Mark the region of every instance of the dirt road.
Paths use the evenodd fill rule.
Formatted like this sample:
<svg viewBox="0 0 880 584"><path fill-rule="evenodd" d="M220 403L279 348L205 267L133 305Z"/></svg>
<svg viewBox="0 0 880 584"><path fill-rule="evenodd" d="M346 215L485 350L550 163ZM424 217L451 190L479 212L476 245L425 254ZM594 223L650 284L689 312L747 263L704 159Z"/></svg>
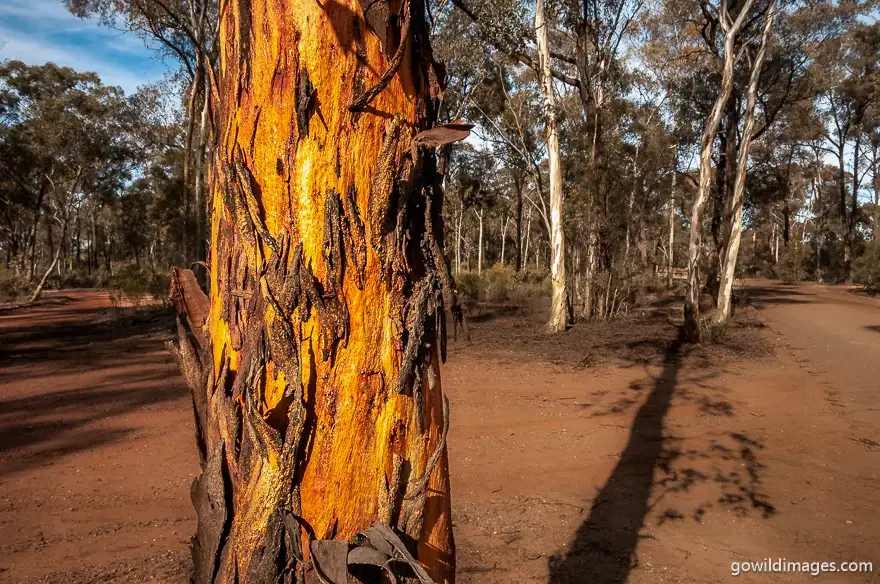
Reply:
<svg viewBox="0 0 880 584"><path fill-rule="evenodd" d="M761 309L764 319L807 371L815 375L825 385L828 399L841 407L840 413L854 424L854 431L876 429L880 412L880 299L855 295L839 288L817 285L788 286L765 283L754 283L744 288L752 303Z"/></svg>
<svg viewBox="0 0 880 584"><path fill-rule="evenodd" d="M745 308L720 344L695 347L676 342L676 307L661 308L625 321L581 326L551 340L539 334L540 314L476 314L471 320L471 340L454 342L441 379L452 403L452 428L449 439L459 583L516 583L719 582L731 580L731 563L783 557L793 561L874 561L874 573L822 575L822 582L880 582L880 494L880 414L877 410L876 359L880 311L872 301L834 290L755 283L748 287L749 301L760 309ZM162 343L170 335L164 319L116 322L109 318L107 298L97 293L77 293L29 312L0 313L0 533L0 582L185 582L188 569L187 539L195 528L188 487L197 469L189 398ZM807 582L811 576L786 574L739 576L744 582Z"/></svg>
<svg viewBox="0 0 880 584"><path fill-rule="evenodd" d="M0 533L0 582L112 582L185 581L189 566L187 543L194 527L193 511L188 499L189 486L199 467L192 439L191 400L163 341L169 337L168 323L114 319L106 293L72 292L53 296L42 307L0 315Z"/></svg>

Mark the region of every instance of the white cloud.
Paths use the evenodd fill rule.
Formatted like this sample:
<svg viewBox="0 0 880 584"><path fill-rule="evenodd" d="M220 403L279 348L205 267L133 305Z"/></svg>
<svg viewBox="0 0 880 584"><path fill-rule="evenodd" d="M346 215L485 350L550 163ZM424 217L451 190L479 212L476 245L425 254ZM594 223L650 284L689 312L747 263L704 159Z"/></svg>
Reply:
<svg viewBox="0 0 880 584"><path fill-rule="evenodd" d="M167 69L136 35L104 27L93 21L76 18L68 12L60 0L3 0L0 4L0 59L12 59L38 66L49 61L81 71L95 71L105 84L121 86L127 93L134 92L138 86L161 78Z"/></svg>
<svg viewBox="0 0 880 584"><path fill-rule="evenodd" d="M93 55L86 55L61 47L55 46L14 34L0 28L0 38L5 43L0 50L0 57L15 60L20 60L31 65L40 65L51 61L58 65L70 67L79 71L95 71L100 77L105 85L117 85L123 88L127 94L134 92L138 86L161 77L161 73L147 71L140 74L125 68L121 68L109 63L102 62Z"/></svg>

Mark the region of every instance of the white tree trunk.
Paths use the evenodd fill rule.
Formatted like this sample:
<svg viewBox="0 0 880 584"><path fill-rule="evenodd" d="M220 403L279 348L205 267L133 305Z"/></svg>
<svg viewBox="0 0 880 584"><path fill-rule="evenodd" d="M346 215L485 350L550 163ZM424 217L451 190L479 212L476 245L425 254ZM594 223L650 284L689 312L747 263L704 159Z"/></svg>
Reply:
<svg viewBox="0 0 880 584"><path fill-rule="evenodd" d="M456 274L461 273L462 238L463 207L459 211L457 218L456 233Z"/></svg>
<svg viewBox="0 0 880 584"><path fill-rule="evenodd" d="M669 288L673 288L674 282L673 274L674 268L674 245L675 223L675 195L677 183L677 146L673 156L675 161L672 175L669 202L669 217L667 267L667 284Z"/></svg>
<svg viewBox="0 0 880 584"><path fill-rule="evenodd" d="M551 317L546 326L548 332L562 332L567 328L565 257L564 236L562 221L563 194L562 189L562 172L559 147L559 139L555 108L550 58L548 27L544 12L544 0L537 0L535 15L535 26L542 94L544 102L549 165L549 178L551 226L550 249L550 269L552 285Z"/></svg>
<svg viewBox="0 0 880 584"><path fill-rule="evenodd" d="M778 265L779 258L779 254L778 227L776 223L774 223L773 228L773 239L774 259L774 263Z"/></svg>
<svg viewBox="0 0 880 584"><path fill-rule="evenodd" d="M731 23L726 2L722 3L720 20L724 35L723 71L719 92L707 121L701 141L700 158L700 169L697 195L692 208L688 254L688 271L684 307L684 327L685 337L692 342L700 341L699 305L700 283L699 261L702 248L702 213L710 192L712 176L712 150L719 125L732 90L734 69L738 57L736 51L736 38L755 0L747 0L740 9L736 19Z"/></svg>
<svg viewBox="0 0 880 584"><path fill-rule="evenodd" d="M872 223L872 235L871 237L873 241L878 241L878 224L880 224L880 188L878 188L878 165L878 152L876 148L874 150L872 162L872 176L874 199L874 205Z"/></svg>
<svg viewBox="0 0 880 584"><path fill-rule="evenodd" d="M528 210L527 216L527 220L526 227L524 235L523 252L523 260L524 266L527 262L528 258L530 243L531 221L531 209Z"/></svg>
<svg viewBox="0 0 880 584"><path fill-rule="evenodd" d="M624 263L628 261L631 246L632 216L632 212L635 200L638 181L638 159L640 148L640 143L636 144L635 156L632 165L632 176L633 184L628 198L626 220L625 246Z"/></svg>
<svg viewBox="0 0 880 584"><path fill-rule="evenodd" d="M478 274L481 274L482 269L483 247L483 232L484 234L483 223L484 211L481 210L479 213L475 212L478 218L479 229L478 232Z"/></svg>
<svg viewBox="0 0 880 584"><path fill-rule="evenodd" d="M777 4L773 1L766 16L759 50L753 63L747 92L747 106L739 149L735 181L731 202L731 212L728 217L729 231L725 247L725 254L722 260L722 271L714 322L719 325L726 323L730 316L732 306L731 299L737 259L742 233L743 200L749 152L754 124L758 85Z"/></svg>
<svg viewBox="0 0 880 584"><path fill-rule="evenodd" d="M194 168L195 178L194 190L196 227L196 243L195 256L196 260L202 260L206 258L207 239L204 234L203 215L205 211L205 205L203 197L204 172L203 167L203 162L207 158L209 123L208 117L210 104L210 93L205 79L204 84L202 109L200 119L198 147L196 151Z"/></svg>
<svg viewBox="0 0 880 584"><path fill-rule="evenodd" d="M45 285L51 273L58 263L61 254L62 246L60 242L57 248L52 262L44 274L37 287L30 298L29 302L32 303L36 301L41 295Z"/></svg>
<svg viewBox="0 0 880 584"><path fill-rule="evenodd" d="M501 242L501 249L500 264L504 266L505 254L506 234L506 230L508 219L506 215L505 215L502 227Z"/></svg>

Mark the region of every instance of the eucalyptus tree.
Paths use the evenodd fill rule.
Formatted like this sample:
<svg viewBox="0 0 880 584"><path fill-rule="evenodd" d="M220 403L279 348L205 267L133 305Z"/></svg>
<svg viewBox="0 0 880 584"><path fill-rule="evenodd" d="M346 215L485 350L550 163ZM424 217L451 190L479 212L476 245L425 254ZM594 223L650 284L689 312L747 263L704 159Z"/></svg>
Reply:
<svg viewBox="0 0 880 584"><path fill-rule="evenodd" d="M445 308L457 313L453 281L444 253L442 168L447 164L445 146L468 136L468 125L436 126L444 84L443 68L433 58L426 5L415 2L304 2L284 4L261 0L232 0L220 14L217 100L211 99L215 140L212 147L210 282L207 296L189 270L175 270L171 291L182 317L175 351L193 394L202 473L192 490L199 521L193 547L197 582L346 582L350 571L363 581L417 577L421 581L454 582L455 565L446 445L450 414L440 386L439 365L445 354Z"/></svg>
<svg viewBox="0 0 880 584"><path fill-rule="evenodd" d="M104 86L94 73L80 73L50 63L42 66L29 66L16 60L0 65L0 102L2 109L0 128L0 172L6 187L7 231L11 240L8 248L20 254L17 262L29 282L34 279L37 265L38 229L41 223L45 226L51 260L31 297L31 302L39 297L51 272L59 266L72 223L88 197L94 200L111 196L129 179L141 156L135 139L137 116L132 103L119 88ZM22 210L13 215L15 206Z"/></svg>
<svg viewBox="0 0 880 584"><path fill-rule="evenodd" d="M177 63L179 68L172 73L172 79L182 79L185 87L185 110L187 115L183 149L183 178L185 187L184 216L192 217L193 229L192 251L184 250L185 255L191 255L198 260L204 259L207 200L205 194L205 183L207 176L206 162L209 156L207 150L214 132L211 121L212 100L217 100L218 82L219 17L220 5L216 0L63 0L71 13L82 18L95 18L106 25L135 33L164 60ZM184 231L184 243L188 239L190 228Z"/></svg>

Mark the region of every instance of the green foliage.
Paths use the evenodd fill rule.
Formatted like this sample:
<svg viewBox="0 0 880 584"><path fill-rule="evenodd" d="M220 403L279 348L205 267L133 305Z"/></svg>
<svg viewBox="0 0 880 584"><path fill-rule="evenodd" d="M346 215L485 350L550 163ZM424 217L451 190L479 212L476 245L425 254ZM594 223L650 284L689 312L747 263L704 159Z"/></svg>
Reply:
<svg viewBox="0 0 880 584"><path fill-rule="evenodd" d="M810 274L814 272L815 255L812 249L798 241L791 241L788 247L784 247L780 249L779 260L775 267L775 277L786 282L797 282L802 281Z"/></svg>
<svg viewBox="0 0 880 584"><path fill-rule="evenodd" d="M0 270L0 302L6 302L16 300L27 293L27 283L25 279L17 276L12 270Z"/></svg>
<svg viewBox="0 0 880 584"><path fill-rule="evenodd" d="M852 264L853 272L853 280L868 287L871 291L880 291L880 241L870 241L865 245L863 254L855 259Z"/></svg>
<svg viewBox="0 0 880 584"><path fill-rule="evenodd" d="M469 301L474 301L478 299L480 295L481 283L481 277L475 272L465 272L464 271L455 275L456 288L459 296L462 300Z"/></svg>
<svg viewBox="0 0 880 584"><path fill-rule="evenodd" d="M111 300L116 306L140 306L147 299L159 300L164 299L168 291L170 282L168 273L158 272L150 268L141 267L136 264L126 264L117 270L110 280L109 285Z"/></svg>
<svg viewBox="0 0 880 584"><path fill-rule="evenodd" d="M90 274L83 270L77 270L79 269L68 272L58 280L58 287L63 289L74 288L92 288L96 287L96 277L97 273Z"/></svg>
<svg viewBox="0 0 880 584"><path fill-rule="evenodd" d="M455 279L459 295L463 300L472 302L503 303L507 302L522 303L534 298L550 296L551 288L549 273L545 271L532 268L524 269L517 273L512 266L505 264L496 264L481 274L474 272L462 272L456 275Z"/></svg>
<svg viewBox="0 0 880 584"><path fill-rule="evenodd" d="M515 284L515 272L512 267L502 264L496 264L486 271L483 280L484 284L483 295L486 300L492 302L502 302L507 300Z"/></svg>

